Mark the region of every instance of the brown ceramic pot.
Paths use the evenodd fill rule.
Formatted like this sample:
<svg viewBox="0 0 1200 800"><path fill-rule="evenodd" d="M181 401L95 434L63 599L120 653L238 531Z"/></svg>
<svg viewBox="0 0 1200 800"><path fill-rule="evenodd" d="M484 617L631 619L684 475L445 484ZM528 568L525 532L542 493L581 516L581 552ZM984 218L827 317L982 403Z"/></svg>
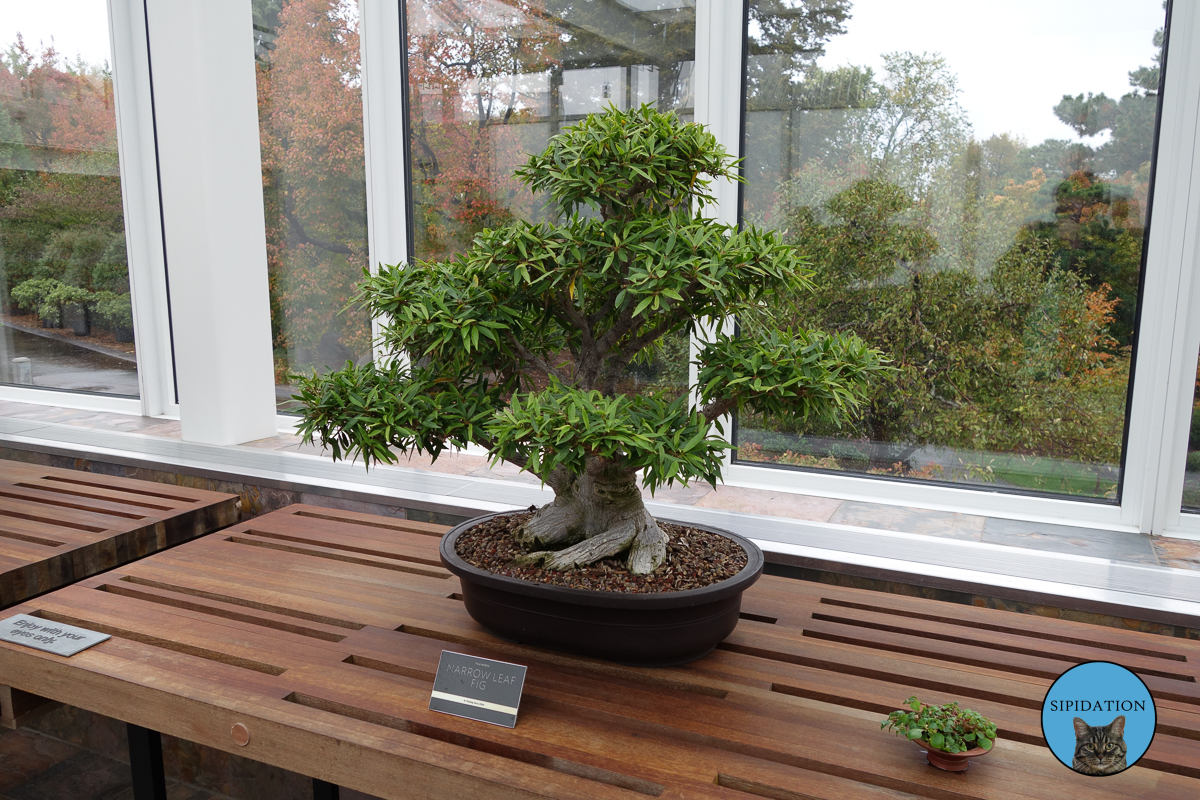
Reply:
<svg viewBox="0 0 1200 800"><path fill-rule="evenodd" d="M925 752L929 764L943 770L957 772L961 772L968 769L970 759L976 759L986 755L995 749L995 743L991 749L976 748L958 753L951 753L934 748L925 740L917 739L912 741Z"/></svg>

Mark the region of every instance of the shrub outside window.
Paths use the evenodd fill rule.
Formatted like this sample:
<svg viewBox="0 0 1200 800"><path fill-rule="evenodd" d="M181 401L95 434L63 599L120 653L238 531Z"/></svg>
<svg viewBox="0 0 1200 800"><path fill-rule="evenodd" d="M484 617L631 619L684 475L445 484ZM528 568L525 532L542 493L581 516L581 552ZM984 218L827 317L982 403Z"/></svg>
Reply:
<svg viewBox="0 0 1200 800"><path fill-rule="evenodd" d="M1007 7L1002 15L987 14L988 41L1019 37L1010 51L952 33L947 25L983 28L983 20L947 19L940 4L806 3L754 0L749 7L743 221L781 229L810 258L816 298L778 298L763 320L741 320L743 327L799 325L856 332L890 357L894 370L861 412L842 426L777 426L744 414L736 420L736 461L1119 501L1126 411L1133 359L1163 49L1164 10L1159 0L1130 4L1119 13L1098 15L1082 5ZM1058 36L1073 21L1087 26L1088 37ZM1023 21L1043 19L1034 31Z"/></svg>
<svg viewBox="0 0 1200 800"><path fill-rule="evenodd" d="M61 26L54 17L59 12L44 3L14 7L0 34L6 37L0 52L0 320L0 383L137 397L139 393L119 163L106 3L94 0L77 8L90 24Z"/></svg>

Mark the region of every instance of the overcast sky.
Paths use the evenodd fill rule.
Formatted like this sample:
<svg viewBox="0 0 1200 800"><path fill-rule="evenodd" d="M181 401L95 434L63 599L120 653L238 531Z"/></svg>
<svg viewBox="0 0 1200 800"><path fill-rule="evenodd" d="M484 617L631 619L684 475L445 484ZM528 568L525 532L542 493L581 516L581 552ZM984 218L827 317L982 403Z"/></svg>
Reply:
<svg viewBox="0 0 1200 800"><path fill-rule="evenodd" d="M24 36L26 45L32 52L40 50L39 41L47 45L53 44L58 52L72 61L80 54L87 63L100 64L106 61L111 63L106 0L0 0L0 45L5 47L14 42L18 31Z"/></svg>
<svg viewBox="0 0 1200 800"><path fill-rule="evenodd" d="M1103 93L1115 99L1130 91L1128 71L1151 64L1155 50L1152 41L1155 30L1163 26L1165 15L1161 0L1006 0L984 3L942 0L854 0L846 34L832 38L819 65L825 69L852 64L872 67L881 75L883 53L898 51L940 53L957 76L961 94L959 100L969 117L978 140L1006 132L1022 135L1032 145L1049 138L1072 139L1076 135L1051 112L1064 94Z"/></svg>

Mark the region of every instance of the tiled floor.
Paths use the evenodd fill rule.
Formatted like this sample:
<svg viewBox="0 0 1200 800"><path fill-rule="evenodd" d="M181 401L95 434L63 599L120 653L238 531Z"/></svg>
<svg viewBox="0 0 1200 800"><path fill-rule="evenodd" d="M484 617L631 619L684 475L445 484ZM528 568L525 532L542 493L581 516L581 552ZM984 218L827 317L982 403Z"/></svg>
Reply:
<svg viewBox="0 0 1200 800"><path fill-rule="evenodd" d="M37 732L23 728L0 735L0 800L133 800L133 789L129 764ZM168 800L230 800L224 796L175 780L168 780Z"/></svg>
<svg viewBox="0 0 1200 800"><path fill-rule="evenodd" d="M46 733L41 722L34 728L23 728L0 735L0 800L133 800L132 778L123 737L110 737L113 741L73 743ZM164 759L168 800L306 800L311 797L311 779L283 770L164 736ZM124 728L117 721L63 707L50 716L59 718L57 734L93 737ZM340 793L341 800L379 800L345 788ZM219 780L230 794L199 786L183 777L203 783ZM220 765L200 761L224 760Z"/></svg>
<svg viewBox="0 0 1200 800"><path fill-rule="evenodd" d="M659 489L653 499L661 502L887 530L944 538L989 543L1034 550L1091 556L1121 562L1200 570L1200 542L1076 527L991 518L975 515L897 506L724 485L715 489L703 483ZM109 413L0 401L0 418L76 426L91 429L180 439L180 427L177 421ZM505 463L492 468L484 456L448 453L434 462L421 455L400 461L402 466L448 474L538 485L538 479ZM251 448L320 454L320 448L303 444L298 436L284 434L243 444Z"/></svg>

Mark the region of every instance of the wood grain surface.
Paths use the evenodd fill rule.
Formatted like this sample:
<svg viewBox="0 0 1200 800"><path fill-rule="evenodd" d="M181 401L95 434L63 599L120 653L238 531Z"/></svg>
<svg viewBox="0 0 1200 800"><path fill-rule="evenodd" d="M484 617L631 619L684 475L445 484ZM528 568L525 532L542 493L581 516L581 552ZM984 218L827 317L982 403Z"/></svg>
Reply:
<svg viewBox="0 0 1200 800"><path fill-rule="evenodd" d="M710 656L682 668L631 668L502 642L479 628L463 610L457 580L438 565L439 526L293 505L43 596L14 610L111 634L112 639L68 659L0 642L0 678L28 708L43 696L389 799L438 798L828 798L1200 798L1200 642L766 576L746 594L739 629ZM1139 765L1101 780L1077 775L1057 762L1041 738L1039 708L1051 680L1074 663L1100 659L1120 662L1139 672L1157 699L1160 729ZM930 703L957 699L1000 724L998 747L961 775L928 767L916 746L879 730L881 718L914 693ZM433 672L444 649L529 665L518 723L512 730L428 711Z"/></svg>
<svg viewBox="0 0 1200 800"><path fill-rule="evenodd" d="M10 461L0 459L0 609L232 524L238 521L237 496L226 494Z"/></svg>

